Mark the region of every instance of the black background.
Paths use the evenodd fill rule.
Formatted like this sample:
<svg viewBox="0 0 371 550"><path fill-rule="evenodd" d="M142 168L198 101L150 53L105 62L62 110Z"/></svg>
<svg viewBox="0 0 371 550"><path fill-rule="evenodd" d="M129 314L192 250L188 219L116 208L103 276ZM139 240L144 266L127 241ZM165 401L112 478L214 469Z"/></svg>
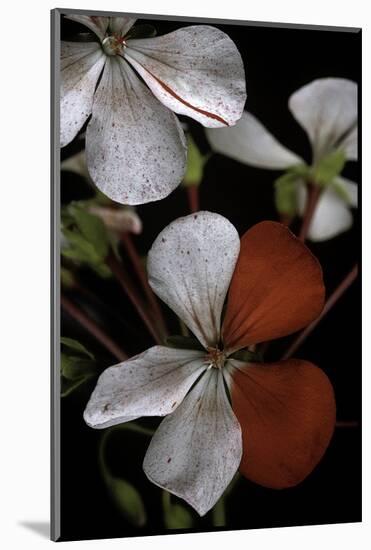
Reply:
<svg viewBox="0 0 371 550"><path fill-rule="evenodd" d="M337 401L337 417L339 421L356 421L359 427L337 428L324 458L312 474L296 488L281 491L267 490L242 478L227 500L227 529L241 529L361 521L361 302L359 278L295 354L320 366L333 382ZM292 117L287 106L289 95L311 80L322 77L343 77L361 83L361 32L349 32L221 24L216 26L227 33L236 44L244 60L247 83L247 108L261 120L281 143L310 161L310 147L305 133ZM101 476L98 464L98 447L102 433L88 428L81 417L95 381L62 400L61 433L61 511L62 540L165 533L161 510L161 491L148 481L140 468L149 438L122 432L111 437L107 451L107 461L113 473L129 480L139 489L145 500L149 520L145 528L137 529L130 526L112 501ZM265 219L277 219L273 198L273 182L281 173L249 167L215 154L208 162L200 189L200 207L226 216L235 226L241 235L254 224ZM135 311L114 281L103 281L86 268L80 272L80 281L105 305L70 292L71 297L99 321L110 335L131 355L147 349L154 343ZM322 264L327 293L331 293L360 258L359 212L353 212L356 220L351 230L327 242L308 245ZM158 234L174 218L189 213L186 190L181 186L165 200L137 207L145 229L134 241L144 256ZM62 335L76 338L94 352L102 370L117 361L74 321L62 313ZM89 196L93 193L82 179L71 173L63 173L61 186L62 203ZM206 152L209 148L201 126L192 120L184 118L200 148ZM160 35L192 23L176 21L139 21L153 24ZM291 341L291 336L270 345L268 359L277 360ZM62 20L62 37L67 38L84 29L75 23ZM347 164L344 175L360 183L360 162ZM194 513L196 531L214 530L209 514L200 520ZM65 159L79 148L76 140L60 152ZM164 305L164 313L174 332L178 332L176 319ZM142 425L157 425L157 419L148 419Z"/></svg>

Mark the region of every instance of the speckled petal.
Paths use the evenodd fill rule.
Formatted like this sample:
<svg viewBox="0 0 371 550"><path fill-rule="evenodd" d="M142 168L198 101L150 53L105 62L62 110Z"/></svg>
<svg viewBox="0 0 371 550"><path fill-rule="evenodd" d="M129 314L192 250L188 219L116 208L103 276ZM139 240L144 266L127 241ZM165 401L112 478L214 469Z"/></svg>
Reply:
<svg viewBox="0 0 371 550"><path fill-rule="evenodd" d="M106 369L100 377L84 412L84 419L89 426L96 428L103 428L132 420L142 416L164 416L174 411L181 402L193 384L206 368L203 353L198 351L173 349L161 346L156 346L129 360Z"/></svg>
<svg viewBox="0 0 371 550"><path fill-rule="evenodd" d="M186 165L186 145L183 131L175 115L161 104L141 81L124 59L113 55L107 60L105 68L94 98L92 118L87 128L86 139L87 164L90 175L99 189L110 198L120 203L135 205L162 199L175 189L183 177Z"/></svg>
<svg viewBox="0 0 371 550"><path fill-rule="evenodd" d="M104 65L106 58L99 44L92 42L65 42L61 41L61 88L60 111L60 143L62 147L68 144L76 135L91 113L92 106L95 87Z"/></svg>
<svg viewBox="0 0 371 550"><path fill-rule="evenodd" d="M220 319L225 298L239 253L240 243L237 231L229 221L218 214L204 211L175 220L161 232L153 244L148 256L148 273L150 285L156 293L184 322L205 347L217 346L220 336Z"/></svg>
<svg viewBox="0 0 371 550"><path fill-rule="evenodd" d="M67 15L66 18L77 22L87 27L97 35L101 41L104 39L105 35L109 22L109 18L107 17L92 16L76 15Z"/></svg>
<svg viewBox="0 0 371 550"><path fill-rule="evenodd" d="M296 119L306 131L311 142L315 162L323 156L335 149L344 146L349 135L357 127L357 84L349 80L338 78L324 78L315 80L296 91L289 99L289 108Z"/></svg>
<svg viewBox="0 0 371 550"><path fill-rule="evenodd" d="M210 369L195 386L177 410L163 421L152 439L144 459L143 468L149 479L154 483L186 501L202 516L212 508L228 486L240 464L242 453L242 439L240 426L232 410L225 391L223 377L220 370Z"/></svg>
<svg viewBox="0 0 371 550"><path fill-rule="evenodd" d="M219 29L209 26L200 25L186 27L160 37L128 40L125 56L139 73L159 100L175 112L189 116L208 127L221 127L235 124L241 116L246 98L245 76L242 59L233 41Z"/></svg>
<svg viewBox="0 0 371 550"><path fill-rule="evenodd" d="M250 113L244 111L243 115L236 125L231 128L213 129L207 129L206 133L210 143L214 151L232 158L240 162L257 167L269 169L285 169L289 167L304 162L301 158L280 144L270 132Z"/></svg>
<svg viewBox="0 0 371 550"><path fill-rule="evenodd" d="M136 20L135 18L123 17L110 17L110 21L109 26L111 32L117 34L121 36L125 36L134 24Z"/></svg>
<svg viewBox="0 0 371 550"><path fill-rule="evenodd" d="M353 218L350 209L351 204L347 205L343 198L338 195L334 190L328 188L322 192L318 201L317 206L310 225L308 233L308 238L315 242L324 241L333 238L346 231L352 226ZM306 203L307 191L305 185L300 185L298 189L298 202L300 211L303 212ZM354 202L356 198L355 189L350 185L342 185L349 196L350 201ZM351 193L347 192L349 187ZM344 182L343 178L341 181Z"/></svg>

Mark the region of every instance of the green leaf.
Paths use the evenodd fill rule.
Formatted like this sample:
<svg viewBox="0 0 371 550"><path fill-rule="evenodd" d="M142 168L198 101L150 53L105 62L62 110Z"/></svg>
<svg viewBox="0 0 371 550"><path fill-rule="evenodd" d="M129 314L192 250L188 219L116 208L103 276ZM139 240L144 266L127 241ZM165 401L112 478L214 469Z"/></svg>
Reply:
<svg viewBox="0 0 371 550"><path fill-rule="evenodd" d="M188 147L187 166L183 181L183 185L187 186L198 185L200 184L203 178L204 166L208 159L210 155L203 155L200 151L190 135L188 137Z"/></svg>
<svg viewBox="0 0 371 550"><path fill-rule="evenodd" d="M76 340L66 337L61 337L60 339L61 345L71 350L76 351L82 354L87 356L93 360L94 360L94 355L86 349L86 347Z"/></svg>
<svg viewBox="0 0 371 550"><path fill-rule="evenodd" d="M84 360L79 357L69 356L63 353L61 355L61 370L62 376L68 380L78 380L82 378L90 377L94 374L96 370L96 366L94 362L90 360Z"/></svg>
<svg viewBox="0 0 371 550"><path fill-rule="evenodd" d="M61 281L61 285L65 287L66 288L72 288L75 286L76 282L74 275L71 271L64 267L61 267L60 276Z"/></svg>
<svg viewBox="0 0 371 550"><path fill-rule="evenodd" d="M97 254L93 244L88 241L80 234L71 230L64 229L63 232L64 235L68 241L68 247L63 247L61 251L63 257L83 263L87 263L97 265L102 261L101 257Z"/></svg>
<svg viewBox="0 0 371 550"><path fill-rule="evenodd" d="M193 337L176 335L167 337L164 344L168 347L179 349L185 349L205 351L203 347L197 339Z"/></svg>
<svg viewBox="0 0 371 550"><path fill-rule="evenodd" d="M61 252L63 257L79 264L86 264L98 273L101 277L109 277L112 273L105 263L110 247L109 235L102 221L96 216L90 213L85 210L86 204L82 202L80 203L73 203L63 210L62 215L62 229L67 245L63 246Z"/></svg>
<svg viewBox="0 0 371 550"><path fill-rule="evenodd" d="M82 378L76 381L72 381L68 380L63 377L62 376L61 383L61 397L66 397L81 386L87 379L88 378Z"/></svg>
<svg viewBox="0 0 371 550"><path fill-rule="evenodd" d="M144 526L146 522L146 512L143 501L140 494L135 487L125 480L123 479L110 476L108 483L116 504L122 513L131 524L138 527Z"/></svg>
<svg viewBox="0 0 371 550"><path fill-rule="evenodd" d="M340 174L345 164L346 160L345 155L342 150L336 150L321 159L313 169L313 178L314 182L320 185L326 185L331 183L334 179L334 178Z"/></svg>
<svg viewBox="0 0 371 550"><path fill-rule="evenodd" d="M98 256L103 260L107 257L109 250L109 242L107 232L104 224L102 220L96 216L92 214L76 203L72 203L68 208L68 211L73 218L82 235L89 243L93 245Z"/></svg>
<svg viewBox="0 0 371 550"><path fill-rule="evenodd" d="M275 201L276 207L279 213L288 215L293 217L297 212L298 205L297 204L297 186L299 181L300 181L297 174L293 172L287 172L282 176L275 181Z"/></svg>

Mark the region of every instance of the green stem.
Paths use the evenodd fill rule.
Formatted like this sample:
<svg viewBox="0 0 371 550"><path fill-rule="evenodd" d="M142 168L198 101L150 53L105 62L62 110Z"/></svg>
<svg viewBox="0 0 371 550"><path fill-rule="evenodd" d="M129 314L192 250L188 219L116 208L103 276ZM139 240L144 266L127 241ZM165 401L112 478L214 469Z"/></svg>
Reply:
<svg viewBox="0 0 371 550"><path fill-rule="evenodd" d="M149 428L146 428L139 425L134 422L127 422L129 423L124 423L116 426L116 429L118 429L126 431L131 431L140 434L152 437L156 431Z"/></svg>
<svg viewBox="0 0 371 550"><path fill-rule="evenodd" d="M171 495L169 491L163 490L162 493L162 503L165 514L170 512L171 506Z"/></svg>
<svg viewBox="0 0 371 550"><path fill-rule="evenodd" d="M212 509L212 521L214 526L217 527L222 527L226 525L226 521L225 502L224 497L222 496Z"/></svg>

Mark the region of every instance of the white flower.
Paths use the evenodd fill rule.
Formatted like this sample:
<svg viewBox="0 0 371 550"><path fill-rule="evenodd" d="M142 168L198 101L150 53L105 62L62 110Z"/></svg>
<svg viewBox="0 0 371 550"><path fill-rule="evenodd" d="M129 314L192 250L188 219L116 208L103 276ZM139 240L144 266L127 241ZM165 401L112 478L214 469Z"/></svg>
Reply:
<svg viewBox="0 0 371 550"><path fill-rule="evenodd" d="M294 359L263 365L232 356L237 350L295 332L318 316L323 306L324 290L320 265L306 247L284 226L275 222L263 222L248 230L241 240L232 224L222 216L206 211L175 220L159 234L149 253L148 263L149 282L156 293L184 322L200 342L199 349L175 349L158 345L129 360L109 368L103 372L84 412L85 421L93 428L103 428L145 416L166 416L153 436L143 463L144 472L153 483L184 499L202 515L212 508L227 487L238 468L248 478L267 487L282 488L297 484L309 474L321 458L330 440L335 421L335 404L331 385L324 372L308 362ZM228 291L228 298L223 324L221 311Z"/></svg>
<svg viewBox="0 0 371 550"><path fill-rule="evenodd" d="M357 85L351 81L339 78L325 78L312 81L291 95L288 104L293 115L306 132L312 146L312 166L318 164L322 159L333 151L340 150L344 153L347 160L357 160ZM281 169L285 170L293 166L304 163L303 159L280 144L252 114L245 112L235 127L222 129L218 132L208 129L207 134L213 149L238 161L261 168L277 170ZM336 177L336 185L343 190L346 201L330 185L322 192L309 228L308 238L314 241L322 241L333 237L350 228L352 224L352 215L349 207L357 207L357 184L344 178ZM306 186L303 181L298 181L298 214L303 215L307 195Z"/></svg>
<svg viewBox="0 0 371 550"><path fill-rule="evenodd" d="M76 135L91 114L86 133L86 152L88 169L93 181L102 192L117 202L134 205L161 199L167 196L182 180L186 166L186 141L180 124L173 112L190 116L205 126L216 128L235 124L242 114L246 96L243 62L237 48L227 35L214 27L201 25L186 27L160 37L141 39L130 38L130 30L136 19L125 17L95 17L72 15L67 18L84 24L96 34L98 42L62 42L61 69L61 146L67 145Z"/></svg>

